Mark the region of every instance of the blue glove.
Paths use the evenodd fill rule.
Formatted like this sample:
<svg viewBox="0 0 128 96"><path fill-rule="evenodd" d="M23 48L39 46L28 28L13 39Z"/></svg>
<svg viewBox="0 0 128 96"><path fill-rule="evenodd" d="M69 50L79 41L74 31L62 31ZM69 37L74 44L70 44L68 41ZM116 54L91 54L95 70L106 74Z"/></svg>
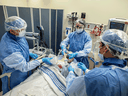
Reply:
<svg viewBox="0 0 128 96"><path fill-rule="evenodd" d="M79 62L77 66L85 72L87 68L86 67L83 63Z"/></svg>
<svg viewBox="0 0 128 96"><path fill-rule="evenodd" d="M78 53L73 53L71 54L67 54L69 55L69 59L71 59L77 56Z"/></svg>
<svg viewBox="0 0 128 96"><path fill-rule="evenodd" d="M71 67L73 66L69 66L68 69L69 72L72 71L74 72L74 68Z"/></svg>
<svg viewBox="0 0 128 96"><path fill-rule="evenodd" d="M97 61L96 60L95 65L98 65L100 63Z"/></svg>
<svg viewBox="0 0 128 96"><path fill-rule="evenodd" d="M93 61L95 65L98 65L99 63L97 60L96 62L91 58L89 59Z"/></svg>
<svg viewBox="0 0 128 96"><path fill-rule="evenodd" d="M33 53L29 53L29 56L33 58L33 59L37 59L38 57L38 55Z"/></svg>
<svg viewBox="0 0 128 96"><path fill-rule="evenodd" d="M49 61L54 58L50 58L46 57L47 58L42 58L42 62L43 62L49 65L51 65L53 64Z"/></svg>
<svg viewBox="0 0 128 96"><path fill-rule="evenodd" d="M66 49L64 45L62 45L61 48L62 50Z"/></svg>
<svg viewBox="0 0 128 96"><path fill-rule="evenodd" d="M64 51L63 49L61 53L62 53L63 56L65 52L66 54L67 52L66 47Z"/></svg>
<svg viewBox="0 0 128 96"><path fill-rule="evenodd" d="M67 52L67 50L64 45L62 47L61 45L62 52L61 52L63 56L65 52L66 54Z"/></svg>

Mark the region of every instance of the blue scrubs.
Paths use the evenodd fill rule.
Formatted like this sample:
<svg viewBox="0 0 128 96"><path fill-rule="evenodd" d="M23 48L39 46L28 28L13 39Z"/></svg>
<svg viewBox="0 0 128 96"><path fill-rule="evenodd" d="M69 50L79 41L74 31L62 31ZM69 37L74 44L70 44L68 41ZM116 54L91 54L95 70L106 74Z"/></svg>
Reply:
<svg viewBox="0 0 128 96"><path fill-rule="evenodd" d="M114 58L108 58L106 59L105 59L101 66L99 68L95 68L89 71L89 72L82 76L76 77L75 76L73 72L70 72L66 79L67 86L66 90L69 95L72 96L128 96L128 71L127 62L126 60L122 60Z"/></svg>
<svg viewBox="0 0 128 96"><path fill-rule="evenodd" d="M11 89L22 82L23 81L28 77L28 72L26 71L29 71L35 68L39 65L40 65L40 62L36 60L31 62L29 62L29 47L27 42L25 38L26 37L17 37L13 35L8 32L6 32L3 36L0 43L0 61L3 66L3 70L2 74L12 72L10 79L10 85ZM6 76L2 78L2 86L3 94L4 94L9 91L8 84L8 77ZM30 71L29 73L31 73Z"/></svg>
<svg viewBox="0 0 128 96"><path fill-rule="evenodd" d="M70 45L69 50L70 51L72 51L74 53L75 52L79 54L74 58L79 62L81 62L85 64L87 68L89 68L88 55L90 53L92 46L92 40L88 33L86 33L83 29L83 32L79 33L76 32L76 31L69 34L69 36L61 42L60 47L64 46L65 48L69 45L68 44Z"/></svg>

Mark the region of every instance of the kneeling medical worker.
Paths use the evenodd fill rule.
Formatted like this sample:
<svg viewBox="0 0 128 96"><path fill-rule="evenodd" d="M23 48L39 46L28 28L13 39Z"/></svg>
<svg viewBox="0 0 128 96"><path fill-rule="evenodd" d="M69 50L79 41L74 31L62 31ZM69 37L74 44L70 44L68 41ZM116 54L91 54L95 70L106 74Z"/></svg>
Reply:
<svg viewBox="0 0 128 96"><path fill-rule="evenodd" d="M19 84L23 81L30 75L31 75L31 70L35 68L40 65L41 62L43 62L47 64L52 65L50 61L53 58L43 58L39 60L36 60L29 62L29 56L30 56L35 59L39 56L38 55L31 53L29 53L29 47L27 42L24 36L26 31L27 25L27 24L24 20L19 17L15 16L11 16L5 20L5 28L6 32L1 39L0 46L0 62L3 66L3 70L2 74L12 72L11 74L10 81L9 80L11 89ZM8 77L6 76L1 79L2 81L2 88L3 94L7 93L9 90L9 88ZM28 76L28 72L29 70L29 74Z"/></svg>
<svg viewBox="0 0 128 96"><path fill-rule="evenodd" d="M112 29L110 30L106 30L100 38L101 40L97 42L95 46L94 47L94 59L96 60L100 59L98 57L99 55L102 60L104 59L103 63L102 64L99 68L95 68L91 70L88 70L84 64L80 62L79 64L78 62L78 67L82 69L85 73L85 75L77 77L76 77L74 73L74 70L71 65L70 67L69 65L68 70L70 71L66 79L67 86L66 90L69 95L70 96L128 96L128 72L127 61L124 59L128 58L128 37L126 33L120 30ZM96 54L98 51L100 55Z"/></svg>

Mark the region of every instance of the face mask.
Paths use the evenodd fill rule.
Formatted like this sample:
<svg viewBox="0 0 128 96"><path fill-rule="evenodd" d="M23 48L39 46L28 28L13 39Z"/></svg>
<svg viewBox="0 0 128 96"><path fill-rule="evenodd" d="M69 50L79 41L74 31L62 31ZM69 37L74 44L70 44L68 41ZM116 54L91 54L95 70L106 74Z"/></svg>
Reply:
<svg viewBox="0 0 128 96"><path fill-rule="evenodd" d="M79 33L83 32L83 29L77 29L76 27L76 32Z"/></svg>
<svg viewBox="0 0 128 96"><path fill-rule="evenodd" d="M102 53L101 55L100 52L98 55L102 61L104 61L104 57Z"/></svg>
<svg viewBox="0 0 128 96"><path fill-rule="evenodd" d="M26 32L25 30L24 30L20 32L18 37L24 37Z"/></svg>

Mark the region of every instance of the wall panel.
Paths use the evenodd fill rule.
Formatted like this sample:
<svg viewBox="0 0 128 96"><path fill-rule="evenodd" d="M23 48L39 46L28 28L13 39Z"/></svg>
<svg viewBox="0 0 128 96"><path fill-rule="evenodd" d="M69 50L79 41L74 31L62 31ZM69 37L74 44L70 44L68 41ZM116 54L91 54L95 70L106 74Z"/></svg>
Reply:
<svg viewBox="0 0 128 96"><path fill-rule="evenodd" d="M0 6L0 39L1 41L1 37L4 35L5 31L4 23L5 19L3 10L3 6Z"/></svg>
<svg viewBox="0 0 128 96"><path fill-rule="evenodd" d="M19 16L27 22L27 27L26 32L32 32L32 23L31 25L32 21L31 23L31 17L30 8L21 7L17 8L19 9ZM29 45L29 48L33 48L33 40L27 40Z"/></svg>
<svg viewBox="0 0 128 96"><path fill-rule="evenodd" d="M56 22L56 10L52 9L51 10L51 47L53 50L54 53L55 51L55 45L56 47L55 42L55 36Z"/></svg>
<svg viewBox="0 0 128 96"><path fill-rule="evenodd" d="M14 7L6 6L8 15L8 17L13 16L17 16L17 14L16 7Z"/></svg>
<svg viewBox="0 0 128 96"><path fill-rule="evenodd" d="M49 48L49 9L41 9L41 24L44 28L44 40Z"/></svg>
<svg viewBox="0 0 128 96"><path fill-rule="evenodd" d="M62 35L63 21L63 10L57 10L57 43L56 47L57 45L56 50L56 52L57 54L60 48L60 44L62 40Z"/></svg>

